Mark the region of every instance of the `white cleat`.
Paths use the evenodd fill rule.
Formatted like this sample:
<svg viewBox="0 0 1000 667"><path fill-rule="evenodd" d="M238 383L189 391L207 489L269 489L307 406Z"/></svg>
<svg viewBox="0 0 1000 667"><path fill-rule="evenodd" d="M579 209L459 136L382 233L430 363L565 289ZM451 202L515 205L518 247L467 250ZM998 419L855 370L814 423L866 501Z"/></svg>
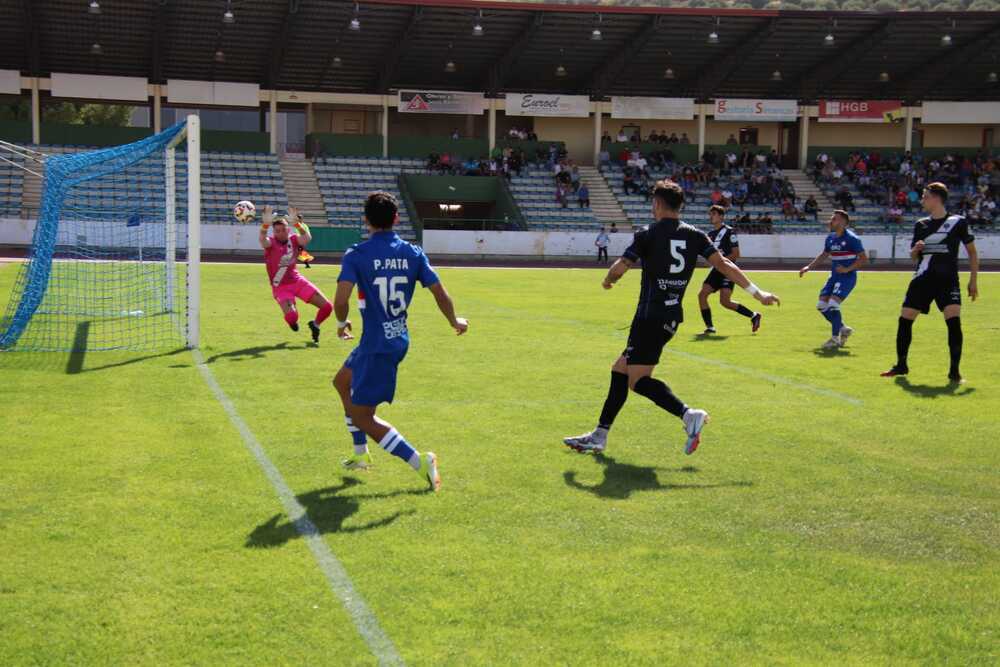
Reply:
<svg viewBox="0 0 1000 667"><path fill-rule="evenodd" d="M841 346L840 339L832 337L822 344L822 349L827 350L835 349Z"/></svg>
<svg viewBox="0 0 1000 667"><path fill-rule="evenodd" d="M849 337L854 333L854 329L845 325L840 329L838 339L841 347L845 345Z"/></svg>
<svg viewBox="0 0 1000 667"><path fill-rule="evenodd" d="M709 415L705 410L697 409L688 409L684 414L682 418L685 430L688 436L685 447L685 454L690 455L697 449L700 443L700 435L705 425L709 420Z"/></svg>
<svg viewBox="0 0 1000 667"><path fill-rule="evenodd" d="M564 444L576 451L582 453L590 452L599 453L604 451L606 447L606 435L595 429L595 431L577 436L564 438Z"/></svg>

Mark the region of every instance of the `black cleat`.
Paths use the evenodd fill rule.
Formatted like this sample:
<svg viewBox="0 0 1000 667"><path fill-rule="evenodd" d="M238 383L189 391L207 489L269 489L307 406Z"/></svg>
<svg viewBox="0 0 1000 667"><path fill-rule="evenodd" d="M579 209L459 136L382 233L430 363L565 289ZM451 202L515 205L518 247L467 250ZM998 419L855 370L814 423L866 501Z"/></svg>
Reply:
<svg viewBox="0 0 1000 667"><path fill-rule="evenodd" d="M299 330L299 325L296 321L296 323L290 324L289 325L292 331L294 332L298 332Z"/></svg>
<svg viewBox="0 0 1000 667"><path fill-rule="evenodd" d="M752 317L751 316L752 333L756 333L760 328L762 317L761 313L754 313Z"/></svg>
<svg viewBox="0 0 1000 667"><path fill-rule="evenodd" d="M880 373L881 377L893 377L900 376L908 374L908 366L903 366L895 365L887 371Z"/></svg>
<svg viewBox="0 0 1000 667"><path fill-rule="evenodd" d="M312 337L314 343L318 343L320 336L320 327L313 321L309 321L308 325L310 329Z"/></svg>
<svg viewBox="0 0 1000 667"><path fill-rule="evenodd" d="M948 378L951 384L960 384L964 383L964 380L960 373L956 372L949 372Z"/></svg>

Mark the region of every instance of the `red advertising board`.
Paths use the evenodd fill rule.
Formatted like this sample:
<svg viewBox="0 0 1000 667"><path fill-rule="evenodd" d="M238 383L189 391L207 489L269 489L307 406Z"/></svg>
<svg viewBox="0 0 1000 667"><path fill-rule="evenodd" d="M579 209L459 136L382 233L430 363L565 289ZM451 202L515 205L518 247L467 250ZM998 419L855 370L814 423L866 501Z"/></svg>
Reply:
<svg viewBox="0 0 1000 667"><path fill-rule="evenodd" d="M903 102L896 100L888 101L882 100L819 100L819 121L824 122L880 122L885 123L900 122L903 118Z"/></svg>

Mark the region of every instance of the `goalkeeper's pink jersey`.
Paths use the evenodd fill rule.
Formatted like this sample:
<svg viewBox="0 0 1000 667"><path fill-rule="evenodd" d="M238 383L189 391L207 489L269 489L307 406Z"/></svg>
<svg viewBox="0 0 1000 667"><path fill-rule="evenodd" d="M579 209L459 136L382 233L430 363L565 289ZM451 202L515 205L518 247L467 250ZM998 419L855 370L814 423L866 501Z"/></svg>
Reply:
<svg viewBox="0 0 1000 667"><path fill-rule="evenodd" d="M271 236L269 247L264 251L266 267L272 286L285 285L293 283L301 278L295 267L297 262L300 246L298 239L298 235L290 233L288 243L281 243Z"/></svg>

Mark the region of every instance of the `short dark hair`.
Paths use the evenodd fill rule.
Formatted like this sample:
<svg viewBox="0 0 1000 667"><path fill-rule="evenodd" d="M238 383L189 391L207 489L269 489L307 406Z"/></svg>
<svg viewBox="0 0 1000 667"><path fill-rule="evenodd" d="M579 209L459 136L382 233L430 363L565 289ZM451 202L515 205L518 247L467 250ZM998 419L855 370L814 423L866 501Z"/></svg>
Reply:
<svg viewBox="0 0 1000 667"><path fill-rule="evenodd" d="M724 217L725 215L725 208L720 205L713 205L709 207L709 213L716 213Z"/></svg>
<svg viewBox="0 0 1000 667"><path fill-rule="evenodd" d="M849 225L851 221L850 217L847 211L840 209L835 209L832 213L837 216L841 217L844 220L845 224Z"/></svg>
<svg viewBox="0 0 1000 667"><path fill-rule="evenodd" d="M657 199L670 210L679 211L683 205L684 201L684 192L680 185L671 180L665 179L656 182L653 192L653 197Z"/></svg>
<svg viewBox="0 0 1000 667"><path fill-rule="evenodd" d="M925 191L938 196L943 204L947 203L949 196L948 188L943 182L934 182L925 186Z"/></svg>
<svg viewBox="0 0 1000 667"><path fill-rule="evenodd" d="M366 201L364 209L366 219L371 226L383 230L391 229L398 212L398 205L395 199L390 193L382 191L377 191L369 194Z"/></svg>

